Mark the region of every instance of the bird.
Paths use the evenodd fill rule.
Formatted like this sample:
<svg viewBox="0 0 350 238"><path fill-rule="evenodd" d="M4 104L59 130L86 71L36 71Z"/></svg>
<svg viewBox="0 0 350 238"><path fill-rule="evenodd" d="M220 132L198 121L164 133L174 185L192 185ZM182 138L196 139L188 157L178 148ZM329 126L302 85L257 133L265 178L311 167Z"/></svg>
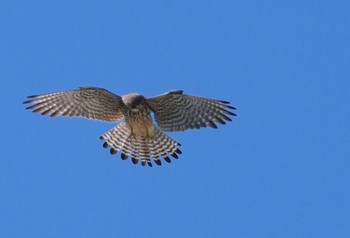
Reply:
<svg viewBox="0 0 350 238"><path fill-rule="evenodd" d="M171 160L170 157L177 159L182 152L179 148L182 145L168 136L165 132L184 131L190 129L197 129L206 127L217 128L217 123L224 124L228 121L232 121L231 117L237 116L233 111L237 109L229 104L231 102L184 94L182 90L174 90L152 97L146 97L138 93L132 93L122 96L117 95L105 89L97 87L81 87L74 90L63 91L46 94L28 96L26 101L22 103L31 105L25 108L35 113L39 113L53 117L59 116L72 117L81 117L110 122L120 122L119 124L101 136L100 139L104 141L103 148L109 148L111 154L117 154L119 151L122 161L130 158L134 165L140 162L142 166L148 165L152 168L152 161L158 165L162 165L162 160L170 164Z"/></svg>

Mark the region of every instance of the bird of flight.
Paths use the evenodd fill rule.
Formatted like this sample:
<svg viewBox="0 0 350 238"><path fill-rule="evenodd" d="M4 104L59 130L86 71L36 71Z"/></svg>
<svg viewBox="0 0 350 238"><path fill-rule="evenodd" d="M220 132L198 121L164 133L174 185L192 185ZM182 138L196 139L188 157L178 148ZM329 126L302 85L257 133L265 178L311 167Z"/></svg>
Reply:
<svg viewBox="0 0 350 238"><path fill-rule="evenodd" d="M123 121L99 138L104 141L103 148L110 148L110 153L113 154L120 152L122 160L127 160L130 156L132 161L135 165L140 161L143 166L147 165L152 166L152 159L157 165L161 165L161 158L170 163L169 155L176 159L178 158L178 154L183 154L179 148L180 144L168 136L163 132L182 131L197 128L208 127L217 128L216 123L223 124L233 119L229 118L237 115L231 111L237 109L229 104L229 102L184 94L182 90L175 90L153 97L148 98L142 95L135 93L119 96L112 93L102 88L92 87L82 87L76 90L72 90L40 95L28 96L29 100L24 102L24 104L32 104L26 108L42 115L76 117L82 117L110 122ZM153 113L157 126L153 121L151 113Z"/></svg>

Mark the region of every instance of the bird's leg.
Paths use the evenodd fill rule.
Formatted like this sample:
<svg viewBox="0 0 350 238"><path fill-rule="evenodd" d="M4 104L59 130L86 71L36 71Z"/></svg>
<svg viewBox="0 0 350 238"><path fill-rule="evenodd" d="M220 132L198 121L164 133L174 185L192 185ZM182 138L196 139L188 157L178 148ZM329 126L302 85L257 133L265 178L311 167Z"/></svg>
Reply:
<svg viewBox="0 0 350 238"><path fill-rule="evenodd" d="M145 139L147 141L151 141L149 140L153 139L153 137L149 135L148 127L144 125L144 126L146 130L146 134Z"/></svg>
<svg viewBox="0 0 350 238"><path fill-rule="evenodd" d="M131 131L129 136L128 139L130 139L130 138L134 140L136 140L136 136L134 132L133 133L133 129L134 128L130 127Z"/></svg>

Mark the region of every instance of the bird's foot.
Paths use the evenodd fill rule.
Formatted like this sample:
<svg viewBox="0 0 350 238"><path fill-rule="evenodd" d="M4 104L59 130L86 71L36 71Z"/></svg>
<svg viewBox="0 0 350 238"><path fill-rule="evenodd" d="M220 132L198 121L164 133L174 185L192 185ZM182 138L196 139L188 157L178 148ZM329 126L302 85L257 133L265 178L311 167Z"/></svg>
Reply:
<svg viewBox="0 0 350 238"><path fill-rule="evenodd" d="M132 132L131 132L128 138L128 139L135 140L136 140L136 134Z"/></svg>

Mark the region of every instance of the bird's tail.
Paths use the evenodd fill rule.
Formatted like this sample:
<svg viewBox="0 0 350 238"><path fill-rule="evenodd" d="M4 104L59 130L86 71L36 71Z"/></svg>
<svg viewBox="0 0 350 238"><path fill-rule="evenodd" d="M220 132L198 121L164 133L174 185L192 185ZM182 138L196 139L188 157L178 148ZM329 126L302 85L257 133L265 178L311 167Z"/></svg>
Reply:
<svg viewBox="0 0 350 238"><path fill-rule="evenodd" d="M157 165L161 165L161 158L163 158L166 162L170 163L171 161L169 155L177 159L179 154L183 153L179 149L180 144L166 135L163 131L158 128L155 128L155 132L153 136L148 138L140 137L133 137L129 126L125 122L121 122L121 123L100 137L101 140L105 140L103 147L106 148L110 147L110 153L115 154L121 151L121 158L125 160L131 157L134 164L137 164L140 159L143 166L147 164L152 167L151 157Z"/></svg>

